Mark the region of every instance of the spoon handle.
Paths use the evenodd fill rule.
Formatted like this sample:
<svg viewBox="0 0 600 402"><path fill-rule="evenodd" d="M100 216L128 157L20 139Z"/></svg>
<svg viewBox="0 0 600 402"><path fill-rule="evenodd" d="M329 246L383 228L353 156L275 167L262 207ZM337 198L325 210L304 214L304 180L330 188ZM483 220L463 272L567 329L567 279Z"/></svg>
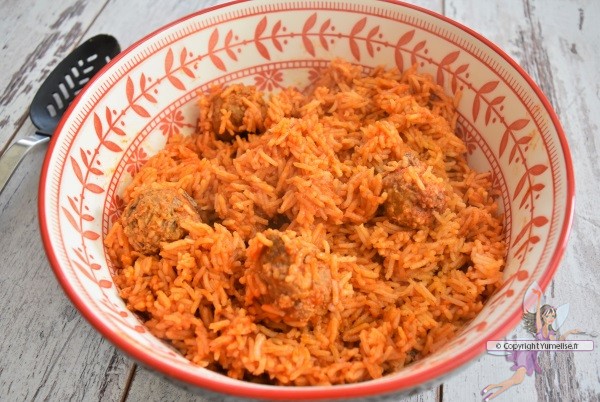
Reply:
<svg viewBox="0 0 600 402"><path fill-rule="evenodd" d="M1 194L5 186L20 163L29 150L32 149L35 145L49 141L49 137L37 134L33 134L24 138L20 139L11 145L0 157L0 194Z"/></svg>

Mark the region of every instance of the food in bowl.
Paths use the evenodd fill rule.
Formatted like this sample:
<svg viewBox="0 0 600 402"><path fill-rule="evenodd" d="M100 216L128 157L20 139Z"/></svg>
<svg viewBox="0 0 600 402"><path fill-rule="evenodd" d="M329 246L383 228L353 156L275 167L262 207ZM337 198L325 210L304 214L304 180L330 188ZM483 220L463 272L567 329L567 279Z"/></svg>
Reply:
<svg viewBox="0 0 600 402"><path fill-rule="evenodd" d="M199 95L200 118L194 136L171 135L165 147L147 161L123 192L124 211L104 239L108 254L115 267L114 280L128 308L137 314L154 335L168 342L193 363L238 379L271 384L308 385L353 383L385 376L440 349L469 321L479 313L487 299L501 286L506 246L490 173L477 173L467 165L465 143L455 135L457 97L451 97L427 74L378 68L366 75L359 66L335 59L305 94L291 87L267 96L253 87L239 84L217 87Z"/></svg>
<svg viewBox="0 0 600 402"><path fill-rule="evenodd" d="M254 0L220 6L194 13L155 32L120 54L105 71L95 77L66 113L51 142L40 180L39 210L42 240L58 280L79 311L100 333L137 361L174 379L193 386L246 397L307 400L366 396L429 387L484 352L487 340L502 338L521 321L521 300L533 280L543 289L548 285L563 256L573 215L574 177L567 141L555 112L536 84L510 57L480 35L444 17L410 5L383 0L309 2ZM232 83L243 83L263 91L292 86L302 89L323 75L322 70L335 56L351 61L368 73L378 65L395 66L401 71L416 63L419 72L432 75L448 94L462 94L456 109L456 132L466 147L469 166L479 172L490 172L491 194L497 194L505 234L506 252L501 285L487 300L481 311L437 351L381 378L337 386L282 386L239 380L197 365L154 335L143 324L149 317L129 311L114 280L114 270L103 241L124 208L123 194L145 160L164 148L167 137L195 132L198 118L197 92L208 93L212 84L230 88ZM373 292L369 304L382 298Z"/></svg>

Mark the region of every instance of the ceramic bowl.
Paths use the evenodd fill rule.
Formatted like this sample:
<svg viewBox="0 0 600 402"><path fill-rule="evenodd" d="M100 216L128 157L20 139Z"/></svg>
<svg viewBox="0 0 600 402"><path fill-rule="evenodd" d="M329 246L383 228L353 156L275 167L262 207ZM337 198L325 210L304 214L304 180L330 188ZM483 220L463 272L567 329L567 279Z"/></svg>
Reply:
<svg viewBox="0 0 600 402"><path fill-rule="evenodd" d="M564 254L573 211L574 178L568 146L555 112L536 84L509 56L479 34L447 18L412 5L372 0L353 2L337 0L258 0L237 2L200 11L156 31L124 51L90 82L64 116L47 153L40 185L39 209L42 237L50 261L58 280L74 304L99 332L136 360L177 380L200 387L247 397L308 399L374 395L430 385L484 352L488 340L501 338L517 325L522 315L521 299L530 283L537 281L545 289ZM504 215L508 248L503 287L490 299L481 313L439 352L384 378L350 385L303 387L268 386L241 381L195 366L147 331L140 321L127 310L111 277L111 269L102 241L123 207L122 190L145 161L162 147L170 134L193 132L196 122L195 93L218 83L245 82L267 92L290 85L302 88L310 85L333 57L341 57L363 67L366 72L379 64L403 70L416 63L420 72L430 73L450 93L461 92L457 133L467 143L469 163L479 171L491 171Z"/></svg>

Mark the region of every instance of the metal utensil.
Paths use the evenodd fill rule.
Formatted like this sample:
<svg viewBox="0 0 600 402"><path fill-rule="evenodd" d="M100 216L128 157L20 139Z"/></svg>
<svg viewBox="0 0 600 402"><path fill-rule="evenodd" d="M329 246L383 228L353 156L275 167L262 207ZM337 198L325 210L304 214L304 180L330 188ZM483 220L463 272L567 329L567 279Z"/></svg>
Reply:
<svg viewBox="0 0 600 402"><path fill-rule="evenodd" d="M105 65L120 52L120 46L115 38L109 35L102 34L90 38L70 53L49 75L37 92L30 106L29 117L37 129L36 133L21 139L12 144L0 157L0 193L28 151L38 144L46 143L55 130L62 116L71 102L91 78Z"/></svg>

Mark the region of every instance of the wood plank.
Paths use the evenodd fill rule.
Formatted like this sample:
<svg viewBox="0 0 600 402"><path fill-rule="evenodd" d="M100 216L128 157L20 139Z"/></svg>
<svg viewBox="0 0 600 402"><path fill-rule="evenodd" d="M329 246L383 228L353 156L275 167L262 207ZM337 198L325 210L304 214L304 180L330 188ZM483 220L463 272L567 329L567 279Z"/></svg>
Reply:
<svg viewBox="0 0 600 402"><path fill-rule="evenodd" d="M117 400L125 387L124 379L132 363L97 334L73 308L58 285L48 264L39 237L39 227L37 217L37 186L45 147L40 147L28 155L0 198L0 225L3 234L0 240L0 296L4 302L0 305L0 317L2 330L0 382L0 398L4 400L64 400L71 398L78 400ZM23 122L22 136L32 133L35 127L25 118L32 97L38 86L56 63L71 50L85 29L103 7L105 3L79 1L72 4L48 4L30 1L17 2L11 1L1 7L3 11L0 40L3 56L0 60L0 91L0 145L4 145Z"/></svg>
<svg viewBox="0 0 600 402"><path fill-rule="evenodd" d="M189 14L214 5L226 2L215 0L200 0L180 2L155 2L151 5L147 2L140 0L129 1L125 0L116 0L110 2L105 9L97 18L86 34L86 37L102 33L111 34L117 38L123 50L150 33L163 26Z"/></svg>
<svg viewBox="0 0 600 402"><path fill-rule="evenodd" d="M593 56L598 54L598 43L584 39L599 37L595 22L599 15L596 3L590 1L581 3L583 13L575 7L565 9L567 2L554 0L551 4L526 2L523 8L519 0L514 8L506 2L486 10L481 2L456 0L446 3L446 12L452 17L452 7L463 8L466 18L462 21L488 36L507 50L529 70L561 113L563 124L568 133L591 133L598 129L598 120L592 113L598 109L598 65ZM562 269L555 279L556 297L552 300L558 304L564 302L567 294L572 310L566 326L585 328L586 317L598 314L598 276L593 264L599 257L598 242L585 235L597 229L600 219L593 203L597 197L597 189L590 185L600 172L596 157L598 148L598 136L572 137L571 144L576 161L578 183L587 184L585 195L578 197L578 211L570 248L563 266L568 266L569 270ZM115 33L123 45L127 45L162 24L176 18L173 14L182 7L189 8L183 15L197 8L189 4L173 5L159 4L146 11L147 16L139 12L147 4L115 2L109 4L89 31L89 35L101 32ZM575 377L573 371L580 372L598 373L598 362L594 362L591 354L578 354L569 359L561 354L544 366L548 375L539 376L544 392L540 397L563 395L561 386L581 393L578 399L591 400L597 396L599 378L592 375ZM46 368L50 371L37 397L41 399L65 395L77 395L77 399L97 399L103 388L108 401L120 390L111 380L78 378L76 383L53 376L52 371L68 372L74 353ZM471 371L459 385L464 391L474 387L473 392L453 394L453 380L449 381L450 387L444 388L444 400L469 400L478 398L478 387L485 385L487 381L498 381L498 373L508 373L508 363L498 357L484 356L466 370ZM128 398L133 400L194 399L195 395L143 369L137 369ZM79 366L101 378L104 367L108 377L126 378L122 371L111 368L111 361L118 363L116 367L131 366L131 361L117 362L123 356L109 345L106 352L102 352L94 342L79 344L68 337L64 349L74 348L85 356L86 363ZM8 203L18 203L19 209L36 201L26 201L29 193L20 186L36 187L35 180L28 178L32 169L18 176L2 197L17 191ZM574 22L575 16L583 38L571 37L553 28L564 24L563 19ZM524 392L525 383L505 393L504 399L535 398L537 391ZM73 334L78 340L97 337L96 342L104 342L95 332L88 327L89 331L81 335ZM19 237L20 243L9 243L13 254L17 245L38 241L29 235ZM523 9L523 18L498 18L508 12ZM78 382L99 390L83 394L76 389ZM573 111L584 111L583 117L565 121ZM574 77L580 81L571 89L565 87L574 83L561 77ZM35 258L22 259L20 265L37 264ZM4 386L5 373L11 366L0 371L0 386ZM17 286L0 276L0 286ZM421 394L416 400L435 400L437 396L434 391L431 399ZM98 356L108 354L106 362L98 366ZM132 12L140 22L139 26L130 23ZM55 349L51 355L40 353L45 360L59 354ZM419 3L433 9L440 2ZM9 389L19 388L23 383L12 381ZM207 399L222 400L220 395L208 394ZM1 211L6 211L7 207L0 198ZM66 331L72 330L68 321L63 326ZM10 333L20 338L25 331ZM498 29L497 19L502 20L502 29ZM8 395L24 395L25 400L34 393ZM51 314L47 319L57 321L56 316ZM25 192L24 199L20 200L19 191ZM38 284L32 289L45 290ZM2 357L9 348L0 350ZM585 304L591 298L597 303ZM7 208L14 214L14 205ZM47 275L44 282L53 282ZM5 395L4 388L0 388L0 395ZM63 304L70 307L64 296ZM581 77L589 77L584 84ZM0 218L3 230L5 222ZM147 380L147 376L159 378ZM29 223L29 228L38 225ZM78 327L86 324L72 324ZM548 46L538 46L538 42ZM466 373L458 373L456 378Z"/></svg>
<svg viewBox="0 0 600 402"><path fill-rule="evenodd" d="M2 24L0 24L0 46L2 57L0 57L0 127L0 153L4 150L24 120L28 119L28 114L30 103L41 84L53 68L75 47L89 24L103 8L107 0L100 1L80 0L73 2L42 2L34 0L7 0L0 5L2 12Z"/></svg>
<svg viewBox="0 0 600 402"><path fill-rule="evenodd" d="M77 400L117 400L125 384L124 378L130 365L129 361L90 327L71 305L60 288L47 262L39 236L37 209L37 186L44 150L39 148L28 155L23 163L31 169L21 169L21 174L11 181L0 198L0 224L3 234L0 238L0 260L2 264L0 271L0 319L2 331L2 341L0 345L0 400L65 400L72 397Z"/></svg>
<svg viewBox="0 0 600 402"><path fill-rule="evenodd" d="M40 240L37 216L37 193L39 176L46 146L42 146L30 153L22 163L0 197L0 227L3 233L0 239L0 297L3 302L0 306L0 326L2 330L2 341L0 345L0 400L119 400L127 388L128 378L135 366L132 361L103 338L80 316L63 293L48 263ZM54 32L54 41L62 40L64 49L58 49L53 42L37 63L39 70L25 71L26 82L34 82L40 78L32 78L41 70L47 74L51 68L44 65L55 63L70 46L74 46L82 36L87 37L100 32L112 33L125 46L170 21L198 9L200 5L189 2L159 3L150 8L145 1L112 1L99 16L90 12L76 12L63 16L60 24L40 22L53 21L54 13L46 20L42 11L49 8L49 1L29 4L34 19L29 19L19 7L3 16L9 21L22 21L24 32L39 28L41 37L46 32ZM29 104L32 92L17 91L11 102ZM17 133L16 137L27 136L34 128L29 120L25 120ZM78 38L72 33L68 44L63 29L70 33L72 25L77 25ZM0 112L12 118L16 112L3 108ZM67 23L72 14L81 19L71 24ZM131 15L135 15L137 23L131 24Z"/></svg>
<svg viewBox="0 0 600 402"><path fill-rule="evenodd" d="M221 402L241 402L249 400L226 395L206 390L196 389L172 381L144 367L138 366L135 372L132 383L127 396L126 402L168 401L166 400L178 401ZM405 394L393 394L377 397L364 398L360 401L373 402L430 402L439 401L439 387L431 390L421 392L413 395Z"/></svg>
<svg viewBox="0 0 600 402"><path fill-rule="evenodd" d="M600 3L592 1L576 3L556 0L546 2L516 0L493 4L470 0L447 0L446 11L449 16L475 29L499 45L516 59L536 80L557 111L570 143L578 185L575 220L566 257L546 293L548 303L555 305L570 303L570 313L562 331L574 328L592 331L598 328L589 318L600 315L600 274L595 263L600 258L600 243L590 234L598 231L600 212L596 206L600 193L596 183L600 170L597 156L600 149L600 138L596 133L600 119L594 111L600 109L600 65L598 61L600 29L596 22L600 16ZM541 373L506 391L498 400L600 400L600 364L596 353L562 353L540 354ZM471 366L445 383L444 401L480 399L479 390L490 383L497 383L511 376L510 363L500 357L485 355ZM527 338L521 328L512 333ZM587 339L573 336L569 339ZM511 10L510 15L502 10Z"/></svg>
<svg viewBox="0 0 600 402"><path fill-rule="evenodd" d="M599 331L598 321L589 318L600 316L600 273L597 268L597 263L600 259L600 241L591 233L597 233L600 222L600 212L597 207L600 191L597 182L600 166L598 159L600 148L600 135L596 132L600 126L600 116L595 111L600 110L600 42L600 26L596 23L600 17L600 3L596 1L581 1L577 7L555 0L531 7L530 15L534 25L545 23L548 28L540 31L542 47L547 50L554 84L550 100L554 103L570 143L573 156L577 186L576 214L567 255L547 294L551 305L570 304L570 314L561 331L577 328L588 331ZM541 355L542 375L536 376L535 385L542 400L579 400L600 401L600 363L597 352L583 353L565 352ZM592 339L584 336L572 336L571 339Z"/></svg>

